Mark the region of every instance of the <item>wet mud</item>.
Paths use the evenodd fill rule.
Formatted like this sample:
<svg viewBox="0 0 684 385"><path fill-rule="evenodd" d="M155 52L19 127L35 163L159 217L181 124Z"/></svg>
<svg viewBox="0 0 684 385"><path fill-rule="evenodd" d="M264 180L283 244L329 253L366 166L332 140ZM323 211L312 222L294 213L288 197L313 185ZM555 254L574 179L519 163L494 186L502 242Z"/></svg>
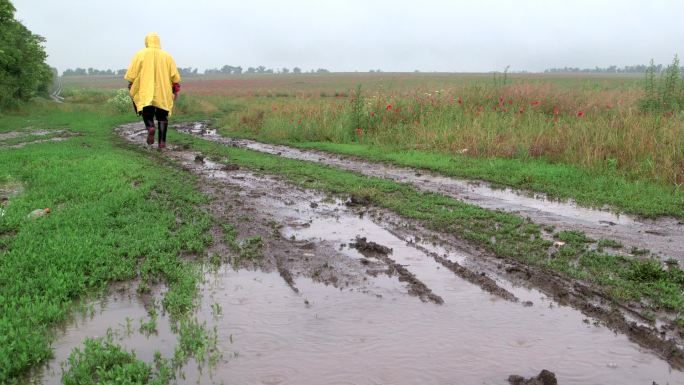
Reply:
<svg viewBox="0 0 684 385"><path fill-rule="evenodd" d="M677 368L684 368L683 337L682 328L674 324L670 315L656 315L658 321L654 323L652 310L646 306L636 303L625 305L617 304L602 294L602 290L592 285L566 278L544 267L531 266L512 260L502 260L480 248L474 247L453 236L426 230L418 224L385 212L376 215L376 220L381 220L388 229L389 218L394 218L392 231L405 239L420 238L419 233L425 239L441 239L442 244L457 245L466 255L478 257L458 260L450 260L425 249L424 245L413 245L461 277L489 292L511 301L518 301L517 297L508 289L505 281L498 281L491 278L498 275L519 283L541 289L561 303L575 307L591 317L595 317L615 331L624 334L643 347L653 350ZM229 139L221 138L201 124L182 126L180 130L200 130L197 135L209 136L212 140L223 141L235 144ZM350 196L345 202L348 207L367 210L369 202L363 197ZM523 306L534 305L528 301L522 301ZM466 266L458 265L466 261ZM419 289L411 293L421 293Z"/></svg>
<svg viewBox="0 0 684 385"><path fill-rule="evenodd" d="M0 148L21 148L27 145L31 144L47 142L56 142L63 141L75 136L79 136L79 133L72 132L64 130L56 130L34 129L35 130L13 131L0 133ZM9 140L13 140L12 144L4 143ZM17 143L16 139L21 138L22 140ZM55 135L48 138L43 138L49 135Z"/></svg>
<svg viewBox="0 0 684 385"><path fill-rule="evenodd" d="M513 375L509 376L508 381L511 385L558 385L558 382L554 373L544 369L535 377L527 379L521 376L517 375Z"/></svg>
<svg viewBox="0 0 684 385"><path fill-rule="evenodd" d="M356 241L348 245L358 250L365 256L371 258L376 258L386 264L388 268L386 273L390 276L397 275L400 282L405 282L409 287L408 293L418 297L424 301L430 301L437 304L443 304L444 300L439 296L435 294L422 282L412 273L408 269L392 260L388 255L393 251L389 248L378 244L372 241L369 241L364 237L357 236Z"/></svg>
<svg viewBox="0 0 684 385"><path fill-rule="evenodd" d="M674 369L655 351L643 348L606 326L603 317L592 318L565 304L579 305L521 284L540 274L515 265L478 256L479 251L459 241L429 231L381 209L346 205L346 201L295 188L276 178L258 176L230 165L230 159L194 161L199 154L171 146L167 152L148 151L160 161L183 167L199 175L202 188L212 199L207 208L220 220L233 224L238 246L248 238L261 237L259 252L246 255L225 239L226 228L213 228L214 244L208 252L225 262L220 269L207 272L196 317L217 329L222 356L215 368L200 370L195 362L187 365L178 383L225 384L449 384L454 383L507 384L511 372L530 378L546 367L555 373L560 384L683 383L684 373ZM103 336L109 327L117 329L146 315L144 300L136 295L115 294L95 303L96 312L65 327L54 344L55 358L40 378L46 384L59 383L59 365L86 336ZM162 314L156 334L118 333L119 342L150 363L156 349L168 358L177 340ZM136 146L144 147L144 127L135 124L118 127L117 132ZM413 291L412 282L402 281L399 267L441 300L440 304Z"/></svg>
<svg viewBox="0 0 684 385"><path fill-rule="evenodd" d="M316 162L360 173L366 175L391 179L398 182L408 183L423 191L435 192L489 209L498 209L528 217L540 225L553 226L558 230L580 230L593 239L611 239L621 242L628 250L633 247L650 250L656 255L663 257L674 257L684 264L684 224L679 220L672 218L646 219L580 206L572 201L557 201L548 198L543 194L506 188L495 188L487 182L462 180L443 176L423 170L395 166L390 164L371 162L352 157L333 154L315 150L303 150L281 145L274 145L243 139L223 138L203 123L191 123L178 126L180 131L229 145L277 155L288 158Z"/></svg>
<svg viewBox="0 0 684 385"><path fill-rule="evenodd" d="M446 258L441 259L439 253L429 253L427 242L415 242L411 246L434 258L437 262L456 273L461 277L489 292L511 301L518 300L505 280L496 280L491 277L504 276L509 280L541 289L561 303L575 307L591 317L596 318L617 332L626 334L633 341L645 348L651 349L674 366L680 368L684 368L684 355L682 351L682 335L680 328L673 325L671 320L653 325L650 320L652 315L649 309L633 304L628 307L619 305L602 295L600 290L588 284L565 278L550 270L543 267L529 266L514 260L503 261L478 247L473 247L454 236L427 230L414 221L409 221L382 210L375 209L374 219L382 223L389 231L405 240L440 239L442 245L456 246L465 257L457 258L448 258L449 253L445 254ZM363 212L369 212L368 203L361 197L351 197L345 201L347 207L359 209ZM329 229L330 223L320 223L317 228ZM346 237L353 238L358 235L351 231ZM522 301L523 306L530 306L529 301ZM329 236L324 232L317 233L318 236ZM363 227L365 223L358 223L356 227ZM381 238L376 235L372 239L376 241ZM410 293L421 293L418 289Z"/></svg>

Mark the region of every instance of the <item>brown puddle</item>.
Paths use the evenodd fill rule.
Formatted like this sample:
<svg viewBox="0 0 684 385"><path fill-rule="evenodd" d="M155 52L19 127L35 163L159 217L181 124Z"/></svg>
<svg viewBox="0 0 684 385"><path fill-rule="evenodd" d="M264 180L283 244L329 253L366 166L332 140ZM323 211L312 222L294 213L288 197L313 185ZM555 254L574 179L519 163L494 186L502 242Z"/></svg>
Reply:
<svg viewBox="0 0 684 385"><path fill-rule="evenodd" d="M217 327L222 358L214 370L205 369L201 375L192 361L184 370L186 378L178 383L240 384L505 384L510 373L534 374L543 368L552 368L561 384L670 384L684 382L684 373L670 370L667 364L649 353L641 351L622 336L616 336L607 329L583 323L581 314L568 308L556 306L542 295L533 291L528 294L536 300L535 306L528 308L487 295L474 286L447 275L434 274L432 282L438 285L446 304L424 303L388 288L382 297L325 286L304 278L295 280L301 294L294 293L278 274L244 270L236 271L226 267L216 274L207 276L208 283L202 288L202 300L198 317ZM146 313L142 303L134 297L125 296L109 300L94 317L66 329L66 334L54 345L56 357L43 379L45 384L59 384L61 372L58 365L73 347L79 346L84 337L105 336L108 326L118 330L120 344L136 351L139 357L150 363L157 348L166 357L171 356L176 339L163 316L158 320L159 335L147 338L136 332L125 334L126 317L131 318L134 331ZM221 305L221 317L212 316L212 304Z"/></svg>
<svg viewBox="0 0 684 385"><path fill-rule="evenodd" d="M511 373L534 376L543 368L555 372L560 384L672 384L684 382L684 372L673 370L663 360L603 326L596 326L578 311L558 304L539 291L520 288L497 278L497 282L521 300L517 303L487 292L456 275L427 253L436 253L453 262L466 263L471 257L445 246L399 236L387 223L349 208L343 202L328 199L314 192L293 189L283 192L284 182L241 171L226 171L211 161L194 162L195 153L169 150L168 154L200 174L206 182L218 181L226 188L240 188L245 204L259 208L284 226L278 230L286 239L333 247L345 258L377 273L365 275L362 284L338 285L324 284L298 274L293 279L297 292L276 272L236 270L225 264L217 273L207 273L197 317L217 328L222 359L214 369L199 371L193 361L184 369L186 378L178 383L273 384L503 384ZM147 313L138 297L116 293L108 301L96 304L96 315L68 327L54 345L56 356L44 378L45 384L59 383L59 364L85 337L104 336L109 326L119 331L120 342L149 363L156 348L167 358L172 354L176 339L164 317L158 318L159 335L148 338L136 332L125 334L126 317L131 318L134 331ZM392 250L386 256L409 271L445 303L440 305L411 295L408 283L386 273L387 262L349 247L358 235ZM301 250L293 259L316 261L320 249ZM218 303L222 314L215 318L212 307ZM130 139L138 142L138 133L124 133Z"/></svg>
<svg viewBox="0 0 684 385"><path fill-rule="evenodd" d="M582 207L571 201L562 202L549 199L543 194L520 191L508 188L502 189L493 188L487 182L476 182L441 176L431 172L379 163L313 150L302 150L286 146L267 144L250 140L226 138L218 135L215 129L208 129L202 121L178 126L179 131L217 142L294 159L316 162L360 173L366 175L391 179L398 182L410 184L421 190L440 193L484 208L504 210L529 218L542 225L553 225L559 230L577 230L585 232L589 237L596 239L603 238L617 240L626 246L644 248L662 256L678 258L684 264L684 224L673 218L661 218L656 220L642 219L627 215L621 215L606 211Z"/></svg>

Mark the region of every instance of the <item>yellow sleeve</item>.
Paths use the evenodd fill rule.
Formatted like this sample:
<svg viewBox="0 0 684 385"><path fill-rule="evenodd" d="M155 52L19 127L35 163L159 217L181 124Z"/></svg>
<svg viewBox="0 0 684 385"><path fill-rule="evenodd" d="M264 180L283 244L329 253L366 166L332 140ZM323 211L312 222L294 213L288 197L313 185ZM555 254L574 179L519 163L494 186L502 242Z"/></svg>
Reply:
<svg viewBox="0 0 684 385"><path fill-rule="evenodd" d="M134 80L138 77L140 66L140 53L136 53L130 64L124 77L124 79L130 82L134 82Z"/></svg>
<svg viewBox="0 0 684 385"><path fill-rule="evenodd" d="M169 64L170 68L169 69L171 76L171 83L180 83L181 81L181 77L174 59L169 54Z"/></svg>

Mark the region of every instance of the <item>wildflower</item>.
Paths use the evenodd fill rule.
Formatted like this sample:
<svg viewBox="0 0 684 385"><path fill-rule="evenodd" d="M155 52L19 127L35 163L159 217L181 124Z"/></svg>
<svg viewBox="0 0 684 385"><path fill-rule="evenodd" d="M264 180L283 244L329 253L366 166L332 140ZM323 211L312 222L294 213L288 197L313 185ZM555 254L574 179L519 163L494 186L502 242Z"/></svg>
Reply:
<svg viewBox="0 0 684 385"><path fill-rule="evenodd" d="M394 109L394 112L397 113L401 111L402 110L398 107Z"/></svg>
<svg viewBox="0 0 684 385"><path fill-rule="evenodd" d="M361 135L362 137L363 132L361 128L359 127L357 127L355 131L356 131L356 135L360 137Z"/></svg>
<svg viewBox="0 0 684 385"><path fill-rule="evenodd" d="M525 110L524 107L522 107L519 109L519 113L522 114L523 114Z"/></svg>
<svg viewBox="0 0 684 385"><path fill-rule="evenodd" d="M513 100L511 99L509 99L508 102L509 105L513 105Z"/></svg>
<svg viewBox="0 0 684 385"><path fill-rule="evenodd" d="M302 123L302 119L299 119L297 123L299 125L303 124Z"/></svg>
<svg viewBox="0 0 684 385"><path fill-rule="evenodd" d="M530 103L532 106L536 106L541 105L541 101L539 100L535 100Z"/></svg>
<svg viewBox="0 0 684 385"><path fill-rule="evenodd" d="M459 96L457 101L459 105L462 105L462 100L460 96Z"/></svg>
<svg viewBox="0 0 684 385"><path fill-rule="evenodd" d="M370 116L371 118L375 117L375 112L370 112Z"/></svg>
<svg viewBox="0 0 684 385"><path fill-rule="evenodd" d="M578 111L577 113L577 117L580 118L584 117L585 113L582 111Z"/></svg>
<svg viewBox="0 0 684 385"><path fill-rule="evenodd" d="M553 109L553 113L554 115L558 115L560 111L558 106L554 106Z"/></svg>
<svg viewBox="0 0 684 385"><path fill-rule="evenodd" d="M386 107L387 112L388 111L393 109L393 106L390 104L389 103Z"/></svg>

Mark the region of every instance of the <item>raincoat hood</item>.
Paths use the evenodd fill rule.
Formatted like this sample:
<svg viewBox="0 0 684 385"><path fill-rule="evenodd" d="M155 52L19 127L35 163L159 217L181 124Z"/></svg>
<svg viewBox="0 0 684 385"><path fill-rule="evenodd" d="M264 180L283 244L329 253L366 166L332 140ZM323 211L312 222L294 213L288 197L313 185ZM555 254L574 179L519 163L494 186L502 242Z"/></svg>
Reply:
<svg viewBox="0 0 684 385"><path fill-rule="evenodd" d="M145 40L145 44L146 48L161 48L160 43L160 39L158 34L153 32L146 35Z"/></svg>

